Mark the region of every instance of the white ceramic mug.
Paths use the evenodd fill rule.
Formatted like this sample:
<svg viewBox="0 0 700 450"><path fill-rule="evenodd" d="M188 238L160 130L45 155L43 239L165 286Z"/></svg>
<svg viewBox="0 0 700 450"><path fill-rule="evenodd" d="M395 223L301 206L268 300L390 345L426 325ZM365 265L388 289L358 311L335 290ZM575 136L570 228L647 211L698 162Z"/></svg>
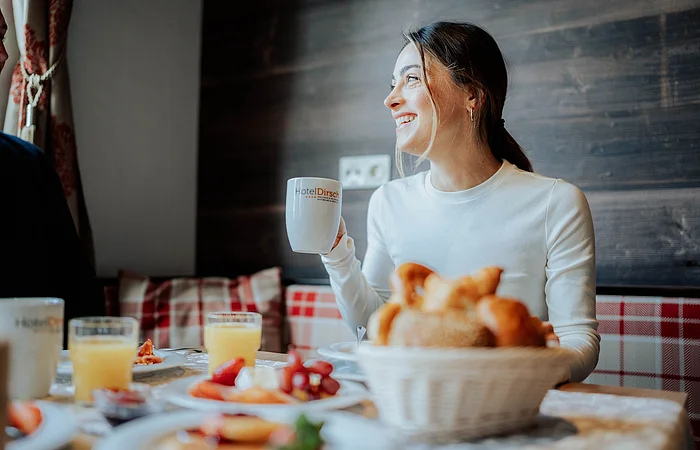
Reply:
<svg viewBox="0 0 700 450"><path fill-rule="evenodd" d="M2 298L0 302L0 336L10 344L9 374L8 392L11 399L20 400L34 399L46 397L54 380L63 344L64 300L55 298Z"/></svg>
<svg viewBox="0 0 700 450"><path fill-rule="evenodd" d="M340 223L342 200L342 184L338 181L324 178L306 177L289 179L287 183L286 206L286 228L289 241L293 252L323 254L330 252L335 241Z"/></svg>

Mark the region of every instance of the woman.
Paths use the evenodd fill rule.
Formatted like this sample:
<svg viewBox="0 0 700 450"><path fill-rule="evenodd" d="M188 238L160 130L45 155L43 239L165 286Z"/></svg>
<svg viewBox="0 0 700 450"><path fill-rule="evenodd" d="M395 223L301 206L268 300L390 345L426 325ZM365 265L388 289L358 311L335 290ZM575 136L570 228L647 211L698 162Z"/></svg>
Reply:
<svg viewBox="0 0 700 450"><path fill-rule="evenodd" d="M343 317L351 326L366 325L370 316L390 295L388 280L393 269L404 262L418 262L447 277L463 276L488 265L505 268L498 294L521 299L534 315L551 322L562 346L574 350L576 357L570 368L570 380L583 381L597 365L600 341L595 314L595 269L593 225L587 200L578 188L563 181L534 174L530 162L519 145L506 130L502 115L507 89L507 73L503 57L494 39L486 32L473 24L437 22L406 35L406 43L396 62L389 96L384 102L396 121L396 150L400 173L403 152L430 160L430 170L383 185L370 198L368 214L368 248L361 270L352 239L346 233L342 222L334 249L322 257Z"/></svg>

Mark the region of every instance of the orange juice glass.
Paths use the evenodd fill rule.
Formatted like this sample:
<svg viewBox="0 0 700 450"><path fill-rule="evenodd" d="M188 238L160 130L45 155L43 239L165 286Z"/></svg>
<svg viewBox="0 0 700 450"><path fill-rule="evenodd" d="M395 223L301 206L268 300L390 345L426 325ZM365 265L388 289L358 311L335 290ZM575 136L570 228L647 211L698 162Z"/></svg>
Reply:
<svg viewBox="0 0 700 450"><path fill-rule="evenodd" d="M260 349L262 330L262 317L259 313L243 312L214 312L207 315L205 324L204 343L209 356L209 374L211 375L215 369L225 362L237 358L245 358L245 366L255 366L256 352Z"/></svg>
<svg viewBox="0 0 700 450"><path fill-rule="evenodd" d="M70 320L69 325L69 353L73 368L73 382L75 389L74 399L78 403L92 403L92 390L106 388L120 390L127 390L133 378L133 367L138 351L139 324L135 319L128 317L88 317Z"/></svg>

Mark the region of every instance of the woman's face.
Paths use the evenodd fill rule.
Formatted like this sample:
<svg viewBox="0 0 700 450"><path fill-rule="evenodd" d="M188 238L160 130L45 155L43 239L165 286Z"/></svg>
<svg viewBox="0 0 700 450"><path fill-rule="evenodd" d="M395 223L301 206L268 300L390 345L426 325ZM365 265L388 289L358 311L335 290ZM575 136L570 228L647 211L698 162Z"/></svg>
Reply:
<svg viewBox="0 0 700 450"><path fill-rule="evenodd" d="M383 103L390 109L396 123L397 148L401 151L414 155L422 155L430 144L434 115L423 75L421 59L418 49L412 44L408 44L397 58L392 79L392 91ZM426 70L437 111L438 127L431 155L442 147L442 143L453 142L466 132L469 115L466 105L466 96L463 90L458 88L452 80L448 69L438 62L432 62L426 54Z"/></svg>

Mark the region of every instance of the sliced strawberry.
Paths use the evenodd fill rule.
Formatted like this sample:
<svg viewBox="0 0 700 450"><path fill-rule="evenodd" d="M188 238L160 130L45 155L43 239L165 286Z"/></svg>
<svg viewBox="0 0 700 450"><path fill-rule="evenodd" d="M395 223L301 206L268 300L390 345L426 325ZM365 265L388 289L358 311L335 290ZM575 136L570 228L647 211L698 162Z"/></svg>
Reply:
<svg viewBox="0 0 700 450"><path fill-rule="evenodd" d="M330 377L326 377L321 380L320 384L321 392L324 392L332 396L336 394L340 388L340 383L335 379Z"/></svg>
<svg viewBox="0 0 700 450"><path fill-rule="evenodd" d="M8 410L8 421L9 425L19 430L26 435L33 433L41 425L42 417L41 412L37 406L30 402L22 402L14 401L10 403Z"/></svg>
<svg viewBox="0 0 700 450"><path fill-rule="evenodd" d="M287 361L291 367L293 367L295 371L303 369L303 361L300 353L296 350L290 348L287 355Z"/></svg>
<svg viewBox="0 0 700 450"><path fill-rule="evenodd" d="M310 372L318 374L322 377L328 377L332 373L334 368L332 364L326 361L315 361L308 369Z"/></svg>
<svg viewBox="0 0 700 450"><path fill-rule="evenodd" d="M245 360L242 358L237 358L226 362L216 368L212 375L211 381L215 383L227 386L235 386L235 381L240 371L245 365Z"/></svg>

